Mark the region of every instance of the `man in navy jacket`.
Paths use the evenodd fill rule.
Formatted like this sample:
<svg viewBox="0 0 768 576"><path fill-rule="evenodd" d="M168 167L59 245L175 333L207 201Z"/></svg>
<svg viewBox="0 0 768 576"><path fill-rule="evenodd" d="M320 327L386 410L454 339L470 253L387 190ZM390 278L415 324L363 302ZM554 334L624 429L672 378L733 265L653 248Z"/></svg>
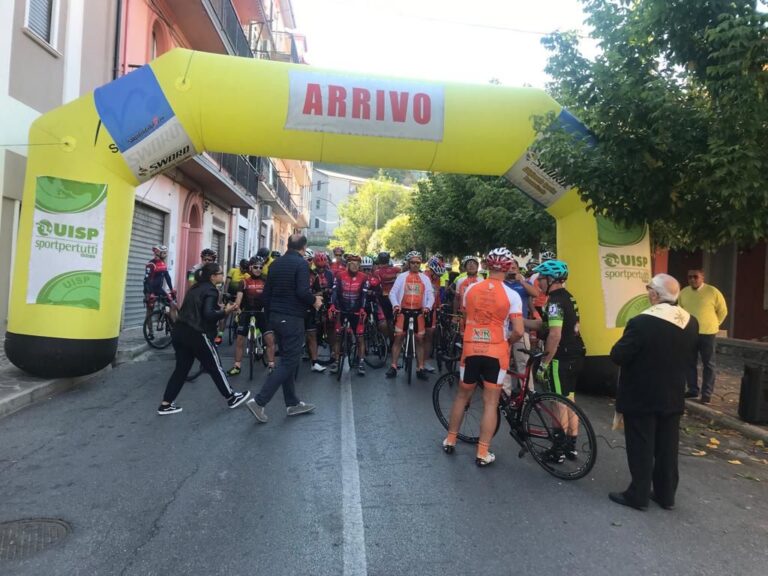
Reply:
<svg viewBox="0 0 768 576"><path fill-rule="evenodd" d="M657 274L646 287L651 307L629 321L622 337L613 347L610 354L612 360L621 367L615 411L623 415L627 458L632 481L626 491L609 493L609 497L614 502L640 510L647 509L649 499L656 501L662 508L673 509L679 476L678 471L679 422L684 409L687 370L695 353L698 336L698 320L676 304L680 289L678 281L666 274Z"/></svg>
<svg viewBox="0 0 768 576"><path fill-rule="evenodd" d="M247 406L259 422L264 423L269 421L264 408L281 385L288 416L307 413L314 410L314 405L302 402L295 395L295 377L298 370L304 339L304 318L307 308L313 306L318 310L322 303L322 298L313 294L310 289L309 267L304 257L307 239L304 235L295 234L289 237L286 255L276 259L271 265L265 288L265 298L268 321L276 336L280 350L280 359L276 369L270 374L256 397L248 402Z"/></svg>

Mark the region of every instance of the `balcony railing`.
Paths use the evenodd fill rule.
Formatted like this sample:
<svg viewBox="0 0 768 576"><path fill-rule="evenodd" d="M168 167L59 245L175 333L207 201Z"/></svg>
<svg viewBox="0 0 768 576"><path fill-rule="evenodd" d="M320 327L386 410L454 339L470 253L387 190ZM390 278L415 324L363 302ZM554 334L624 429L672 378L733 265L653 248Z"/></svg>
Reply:
<svg viewBox="0 0 768 576"><path fill-rule="evenodd" d="M260 179L258 169L260 158L255 156L244 156L229 154L210 152L206 152L218 167L220 171L223 169L229 174L230 178L240 185L251 196L255 199L257 198L258 183Z"/></svg>
<svg viewBox="0 0 768 576"><path fill-rule="evenodd" d="M208 0L210 5L218 19L222 29L234 50L235 55L249 58L253 58L254 54L251 49L249 40L245 32L234 8L230 0Z"/></svg>

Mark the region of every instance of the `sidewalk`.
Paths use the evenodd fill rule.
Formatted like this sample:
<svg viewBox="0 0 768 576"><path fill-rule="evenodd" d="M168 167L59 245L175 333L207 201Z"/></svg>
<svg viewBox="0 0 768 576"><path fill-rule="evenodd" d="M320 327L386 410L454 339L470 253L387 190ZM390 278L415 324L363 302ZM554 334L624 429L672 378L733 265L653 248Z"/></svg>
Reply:
<svg viewBox="0 0 768 576"><path fill-rule="evenodd" d="M94 374L77 378L49 379L36 378L19 370L8 361L3 352L4 337L0 335L0 418L38 401L71 389L121 364L132 361L150 349L139 330L124 331L120 336L117 354L113 364ZM718 426L733 429L750 438L762 440L768 445L768 425L751 425L740 420L738 416L738 408L743 362L731 356L718 355L718 361L715 391L710 405L702 405L696 400L686 400L686 408L688 413L713 422Z"/></svg>
<svg viewBox="0 0 768 576"><path fill-rule="evenodd" d="M138 356L149 349L140 330L131 330L124 332L120 335L116 357L112 364L94 374L73 378L47 379L35 377L25 373L11 364L6 357L4 351L4 334L0 336L0 418L10 414L28 405L71 389L93 378L101 375L122 363L133 361Z"/></svg>

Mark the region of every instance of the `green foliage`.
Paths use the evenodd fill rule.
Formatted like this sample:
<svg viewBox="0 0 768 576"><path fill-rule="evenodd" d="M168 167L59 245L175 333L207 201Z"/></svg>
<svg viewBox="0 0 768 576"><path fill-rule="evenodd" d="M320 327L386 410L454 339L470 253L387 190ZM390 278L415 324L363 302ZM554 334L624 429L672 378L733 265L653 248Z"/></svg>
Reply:
<svg viewBox="0 0 768 576"><path fill-rule="evenodd" d="M582 0L595 38L599 39L602 52L593 62L581 55L575 34L557 33L542 39L551 54L546 71L554 78L549 92L591 129L599 142L594 148L557 129L548 130L536 147L544 164L556 168L564 179L577 187L592 210L628 225L649 222L658 245L686 248L712 248L732 242L748 245L766 236L768 217L768 189L765 185L768 161L768 17L756 11L754 0ZM544 131L554 118L537 118L537 129Z"/></svg>
<svg viewBox="0 0 768 576"><path fill-rule="evenodd" d="M399 215L406 213L410 205L412 190L396 183L380 174L378 179L371 180L360 186L355 194L346 202L339 207L340 218L342 223L335 231L330 244L333 246L341 244L348 252L363 254L374 252L374 245L378 240L371 244L371 239L376 231L377 223L379 229L383 228L390 220Z"/></svg>
<svg viewBox="0 0 768 576"><path fill-rule="evenodd" d="M504 178L472 176L452 174L431 174L429 179L420 181L413 199L411 212L413 225L419 234L418 241L428 246L431 251L439 251L447 255L462 255L470 253L486 252L495 247L504 246L521 255L530 249L536 251L554 244L554 219L525 195L516 189Z"/></svg>
<svg viewBox="0 0 768 576"><path fill-rule="evenodd" d="M411 221L411 217L406 214L401 214L390 220L383 229L379 230L378 239L379 241L372 253L384 250L389 251L394 258L403 258L407 252L416 248L424 253L424 247L420 245L420 239L416 229Z"/></svg>

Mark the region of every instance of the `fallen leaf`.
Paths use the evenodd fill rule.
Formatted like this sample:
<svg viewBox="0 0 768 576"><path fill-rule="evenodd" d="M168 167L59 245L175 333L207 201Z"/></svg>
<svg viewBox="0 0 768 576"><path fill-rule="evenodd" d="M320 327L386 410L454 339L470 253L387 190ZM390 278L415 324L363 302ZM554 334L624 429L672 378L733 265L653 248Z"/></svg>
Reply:
<svg viewBox="0 0 768 576"><path fill-rule="evenodd" d="M765 444L763 440L757 440L755 443L755 445L761 447L765 446Z"/></svg>
<svg viewBox="0 0 768 576"><path fill-rule="evenodd" d="M719 445L720 443L718 439L713 437L711 438L710 439L710 443L715 445Z"/></svg>
<svg viewBox="0 0 768 576"><path fill-rule="evenodd" d="M707 447L711 449L717 449L719 445L710 443L711 444L707 444Z"/></svg>
<svg viewBox="0 0 768 576"><path fill-rule="evenodd" d="M743 463L739 460L736 459L732 460L728 460L728 464L729 463L736 465L740 465Z"/></svg>
<svg viewBox="0 0 768 576"><path fill-rule="evenodd" d="M705 456L706 454L706 452L705 451L697 450L693 450L691 453L691 455L696 456Z"/></svg>

